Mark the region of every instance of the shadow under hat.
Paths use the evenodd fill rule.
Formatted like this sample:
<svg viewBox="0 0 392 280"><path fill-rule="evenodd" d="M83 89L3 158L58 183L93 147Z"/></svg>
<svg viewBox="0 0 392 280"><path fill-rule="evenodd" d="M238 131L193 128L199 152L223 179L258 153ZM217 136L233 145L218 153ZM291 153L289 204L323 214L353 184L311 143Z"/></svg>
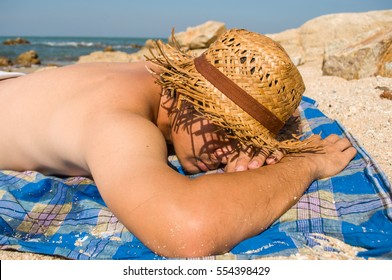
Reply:
<svg viewBox="0 0 392 280"><path fill-rule="evenodd" d="M148 59L159 67L161 71L157 81L169 95L176 97L179 102L186 100L204 117L216 125L226 130L228 135L239 140L241 144L270 151L280 150L287 153L304 152L315 152L319 148L312 143L313 137L300 141L298 135L293 134L291 138L281 141L277 140L277 135L299 105L305 88L301 75L282 46L268 37L260 34L241 29L231 29L222 34L201 56L195 56L191 51L183 52L178 45L173 46L157 41L155 47Z"/></svg>

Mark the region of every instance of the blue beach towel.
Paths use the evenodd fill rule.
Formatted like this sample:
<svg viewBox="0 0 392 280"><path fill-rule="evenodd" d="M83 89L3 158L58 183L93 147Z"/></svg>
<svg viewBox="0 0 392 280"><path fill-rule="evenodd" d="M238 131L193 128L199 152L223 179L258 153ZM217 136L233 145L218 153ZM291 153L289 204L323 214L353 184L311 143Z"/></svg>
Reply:
<svg viewBox="0 0 392 280"><path fill-rule="evenodd" d="M334 177L313 182L300 201L263 233L243 241L224 256L215 256L210 258L253 259L263 257L289 256L298 253L301 249L322 246L323 250L334 251L338 250L322 242L331 238L341 241L349 245L361 248L356 256L367 258L392 259L392 214L391 185L369 155L339 123L328 118L318 110L314 101L304 96L300 106L301 124L304 135L315 133L325 137L332 133L348 137L358 151L357 155L345 170ZM82 177L61 178L43 175L37 172L0 171L0 249L10 249L19 251L61 256L70 259L164 259L152 252L121 224L105 205L93 181ZM182 173L181 167L173 156L169 162Z"/></svg>

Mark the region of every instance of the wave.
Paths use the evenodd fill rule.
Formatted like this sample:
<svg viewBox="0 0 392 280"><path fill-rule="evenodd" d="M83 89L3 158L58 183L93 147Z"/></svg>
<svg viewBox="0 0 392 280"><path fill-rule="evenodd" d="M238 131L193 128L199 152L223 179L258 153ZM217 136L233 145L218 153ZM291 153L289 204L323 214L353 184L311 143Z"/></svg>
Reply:
<svg viewBox="0 0 392 280"><path fill-rule="evenodd" d="M126 45L113 45L111 46L115 49L137 49L141 47L141 46L134 45L130 44Z"/></svg>
<svg viewBox="0 0 392 280"><path fill-rule="evenodd" d="M102 51L107 47L111 47L115 50L130 53L136 52L139 49L145 44L146 39L142 38L100 38L88 37L84 38L74 37L27 37L25 38L31 42L27 45L16 45L11 47L0 44L0 54L7 57L14 59L21 53L33 49L37 52L43 64L58 64L58 65L74 63L80 56L87 55L95 51ZM7 39L0 35L0 41Z"/></svg>
<svg viewBox="0 0 392 280"><path fill-rule="evenodd" d="M92 42L36 42L35 44L39 45L43 45L53 47L101 47L106 46L105 44Z"/></svg>
<svg viewBox="0 0 392 280"><path fill-rule="evenodd" d="M34 45L38 45L52 47L62 47L81 48L79 47L86 48L104 48L108 46L110 46L114 49L137 49L141 47L143 47L136 44L120 44L122 45L114 44L112 45L107 43L87 42L37 42L35 43L31 43Z"/></svg>

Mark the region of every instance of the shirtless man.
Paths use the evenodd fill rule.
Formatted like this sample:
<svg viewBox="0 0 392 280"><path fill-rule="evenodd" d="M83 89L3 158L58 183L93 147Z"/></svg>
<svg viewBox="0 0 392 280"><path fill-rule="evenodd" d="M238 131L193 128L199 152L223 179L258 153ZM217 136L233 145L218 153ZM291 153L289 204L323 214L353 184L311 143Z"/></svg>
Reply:
<svg viewBox="0 0 392 280"><path fill-rule="evenodd" d="M216 122L195 111L191 99L179 103L180 97L162 94L162 83L156 83L156 74L161 74L163 70L156 63L141 62L137 63L112 63L78 64L0 81L0 124L1 128L0 147L0 169L36 170L46 174L76 175L92 177L107 205L120 221L147 246L158 254L169 257L193 257L224 253L243 240L263 231L286 211L294 205L313 180L333 176L342 170L357 153L349 141L333 135L323 139L316 137L312 143L318 145L319 152L290 153L276 160L270 156L271 148L264 149L265 152L247 153L237 150L239 140L230 130L220 129ZM191 179L176 172L167 164L167 144L173 144L176 154L185 170L192 173L214 169L221 165L227 165L226 171L241 171L207 175Z"/></svg>

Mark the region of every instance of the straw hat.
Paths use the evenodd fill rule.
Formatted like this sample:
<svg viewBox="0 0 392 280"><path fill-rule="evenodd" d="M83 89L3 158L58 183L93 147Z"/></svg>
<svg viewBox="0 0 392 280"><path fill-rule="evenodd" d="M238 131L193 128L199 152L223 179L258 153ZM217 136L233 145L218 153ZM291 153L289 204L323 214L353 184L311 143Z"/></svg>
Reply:
<svg viewBox="0 0 392 280"><path fill-rule="evenodd" d="M233 29L227 31L220 37L200 56L196 56L190 52L182 52L178 46L174 47L157 40L155 49L148 59L160 67L161 71L158 81L166 91L173 96L177 96L181 100L186 100L192 104L196 110L213 123L224 129L244 145L273 151L279 149L289 153L304 151L315 151L311 138L300 142L297 136L290 140L280 141L276 139L277 134L299 105L305 88L301 75L283 48L277 43L264 35L240 29Z"/></svg>

